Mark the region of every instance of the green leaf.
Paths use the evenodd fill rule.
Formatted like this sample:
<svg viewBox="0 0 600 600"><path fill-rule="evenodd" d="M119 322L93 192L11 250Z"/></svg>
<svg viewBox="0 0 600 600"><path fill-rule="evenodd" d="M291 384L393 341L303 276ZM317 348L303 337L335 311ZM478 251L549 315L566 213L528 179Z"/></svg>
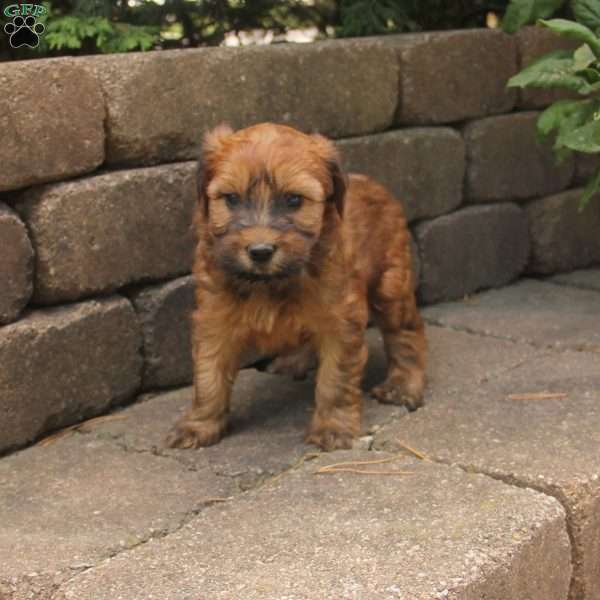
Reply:
<svg viewBox="0 0 600 600"><path fill-rule="evenodd" d="M563 143L563 136L589 121L600 108L600 100L596 99L589 100L565 100L556 102L546 109L539 117L537 121L537 137L539 143L546 142L551 133L556 132L553 148L557 164L559 164L572 155L573 150Z"/></svg>
<svg viewBox="0 0 600 600"><path fill-rule="evenodd" d="M508 87L564 88L581 93L588 93L590 87L586 79L574 71L573 51L567 50L557 50L540 58L508 80Z"/></svg>
<svg viewBox="0 0 600 600"><path fill-rule="evenodd" d="M558 10L565 2L565 0L512 0L509 5L502 21L502 27L505 32L510 33L514 33L525 25L534 23L539 19L548 18Z"/></svg>
<svg viewBox="0 0 600 600"><path fill-rule="evenodd" d="M579 71L585 69L590 65L596 61L596 57L590 48L588 44L584 44L575 51L573 55L574 62L574 66L575 70Z"/></svg>
<svg viewBox="0 0 600 600"><path fill-rule="evenodd" d="M592 86L590 87L597 87L593 84L600 82L600 72L595 68L591 68L591 67L578 72L579 75L584 76L587 80Z"/></svg>
<svg viewBox="0 0 600 600"><path fill-rule="evenodd" d="M584 192L580 200L580 204L579 209L580 212L586 207L590 200L598 191L600 187L600 168L590 179L586 185Z"/></svg>
<svg viewBox="0 0 600 600"><path fill-rule="evenodd" d="M600 102L597 100L562 100L554 103L540 114L537 121L537 131L539 136L543 138L547 137L552 131L566 128L570 130L580 126L592 117Z"/></svg>
<svg viewBox="0 0 600 600"><path fill-rule="evenodd" d="M586 153L596 153L600 152L600 120L593 120L572 130L560 135L560 144L573 150Z"/></svg>
<svg viewBox="0 0 600 600"><path fill-rule="evenodd" d="M600 2L597 0L572 0L571 7L576 21L586 26L595 32L600 28Z"/></svg>
<svg viewBox="0 0 600 600"><path fill-rule="evenodd" d="M537 21L543 26L546 27L564 37L576 39L588 44L590 48L596 57L600 57L600 39L586 26L571 20L561 19L553 19L548 21L542 20Z"/></svg>

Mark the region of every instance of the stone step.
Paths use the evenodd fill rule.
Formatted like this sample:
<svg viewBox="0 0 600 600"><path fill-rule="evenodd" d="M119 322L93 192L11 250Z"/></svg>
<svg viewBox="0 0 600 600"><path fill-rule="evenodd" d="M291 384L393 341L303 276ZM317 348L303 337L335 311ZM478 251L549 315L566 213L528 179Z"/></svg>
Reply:
<svg viewBox="0 0 600 600"><path fill-rule="evenodd" d="M527 295L520 285L424 311L437 324L427 327L430 351L426 408L413 413L366 399L363 435L351 452L315 456L315 449L302 443L312 404L314 381L297 382L249 369L241 373L235 386L231 433L216 446L196 451L167 450L161 443L171 424L191 401L191 388L143 396L137 404L45 445L41 444L0 459L0 598L47 600L266 598L390 598L424 600L438 598L502 600L559 600L600 599L598 469L600 418L598 354L590 350L594 333L592 300L600 293L552 283L525 282ZM415 474L314 473L325 464L394 456L393 463L365 467L408 470ZM381 380L385 370L380 334L369 332L371 354L364 388ZM516 301L526 315L530 304L544 306L548 317L523 333ZM509 400L509 393L568 392L568 398L549 400ZM402 455L406 444L426 453L430 461ZM575 309L589 325L573 329ZM467 308L472 322L451 320ZM551 341L569 333L566 350ZM562 306L553 294L564 294Z"/></svg>
<svg viewBox="0 0 600 600"><path fill-rule="evenodd" d="M600 290L593 291L600 271L559 278L560 285L531 281L471 298L468 302L436 306L426 311L427 317L449 328L467 329L480 339L479 350L484 352L482 342L489 346L489 353L504 338L519 340L530 346L529 355L508 369L498 371L484 382L458 375L466 371L457 365L456 385L431 389L424 409L384 428L375 437L374 448L391 452L409 444L437 462L459 466L468 472L478 472L519 487L535 489L559 500L566 510L568 530L572 546L573 577L569 596L571 600L600 600ZM589 288L585 290L566 287L572 285Z"/></svg>
<svg viewBox="0 0 600 600"><path fill-rule="evenodd" d="M552 498L461 470L408 458L384 465L389 470L402 470L410 475L367 475L347 472L319 473L318 468L339 461L356 461L391 458L389 454L362 451L324 456L237 500L209 507L177 532L162 539L156 539L74 577L60 588L56 600L92 598L96 600L196 599L237 598L247 600L292 600L325 598L416 599L470 598L552 600L565 599L570 579L570 556L562 506Z"/></svg>

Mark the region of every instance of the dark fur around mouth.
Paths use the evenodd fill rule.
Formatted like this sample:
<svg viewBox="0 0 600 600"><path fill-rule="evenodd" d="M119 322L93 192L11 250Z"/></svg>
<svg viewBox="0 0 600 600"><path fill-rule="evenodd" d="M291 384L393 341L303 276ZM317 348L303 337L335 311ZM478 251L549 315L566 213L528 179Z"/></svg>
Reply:
<svg viewBox="0 0 600 600"><path fill-rule="evenodd" d="M280 282L291 278L302 273L303 265L300 261L287 264L283 269L270 273L263 273L247 270L243 268L234 259L227 257L223 257L219 262L220 267L231 277L237 281L251 283L259 283Z"/></svg>

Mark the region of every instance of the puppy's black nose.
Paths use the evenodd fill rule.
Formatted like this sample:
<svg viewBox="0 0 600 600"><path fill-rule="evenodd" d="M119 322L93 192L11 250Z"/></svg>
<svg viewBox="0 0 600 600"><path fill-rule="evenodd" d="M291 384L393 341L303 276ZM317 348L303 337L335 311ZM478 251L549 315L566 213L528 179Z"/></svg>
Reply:
<svg viewBox="0 0 600 600"><path fill-rule="evenodd" d="M273 255L276 249L276 245L265 243L261 243L248 246L247 250L249 255L254 262L265 263L269 261Z"/></svg>

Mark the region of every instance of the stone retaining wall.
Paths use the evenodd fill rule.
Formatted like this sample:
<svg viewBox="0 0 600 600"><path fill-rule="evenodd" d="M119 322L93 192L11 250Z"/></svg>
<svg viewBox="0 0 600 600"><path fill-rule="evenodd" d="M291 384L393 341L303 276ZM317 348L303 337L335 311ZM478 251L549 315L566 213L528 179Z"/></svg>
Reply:
<svg viewBox="0 0 600 600"><path fill-rule="evenodd" d="M186 384L191 381L188 316L192 306L190 219L194 204L194 163L203 131L225 120L237 128L269 119L335 137L347 168L376 176L404 202L418 248L420 263L419 297L422 304L458 298L484 288L504 285L525 272L544 275L600 262L600 202L593 202L584 213L577 212L577 190L598 162L588 157L556 166L548 149L536 146L533 135L536 112L558 96L552 91L521 93L504 87L508 78L541 53L565 44L548 32L529 29L512 36L486 29L240 49L218 48L0 64L0 87L11 92L0 98L0 452L27 444L45 433L132 399L139 391Z"/></svg>

